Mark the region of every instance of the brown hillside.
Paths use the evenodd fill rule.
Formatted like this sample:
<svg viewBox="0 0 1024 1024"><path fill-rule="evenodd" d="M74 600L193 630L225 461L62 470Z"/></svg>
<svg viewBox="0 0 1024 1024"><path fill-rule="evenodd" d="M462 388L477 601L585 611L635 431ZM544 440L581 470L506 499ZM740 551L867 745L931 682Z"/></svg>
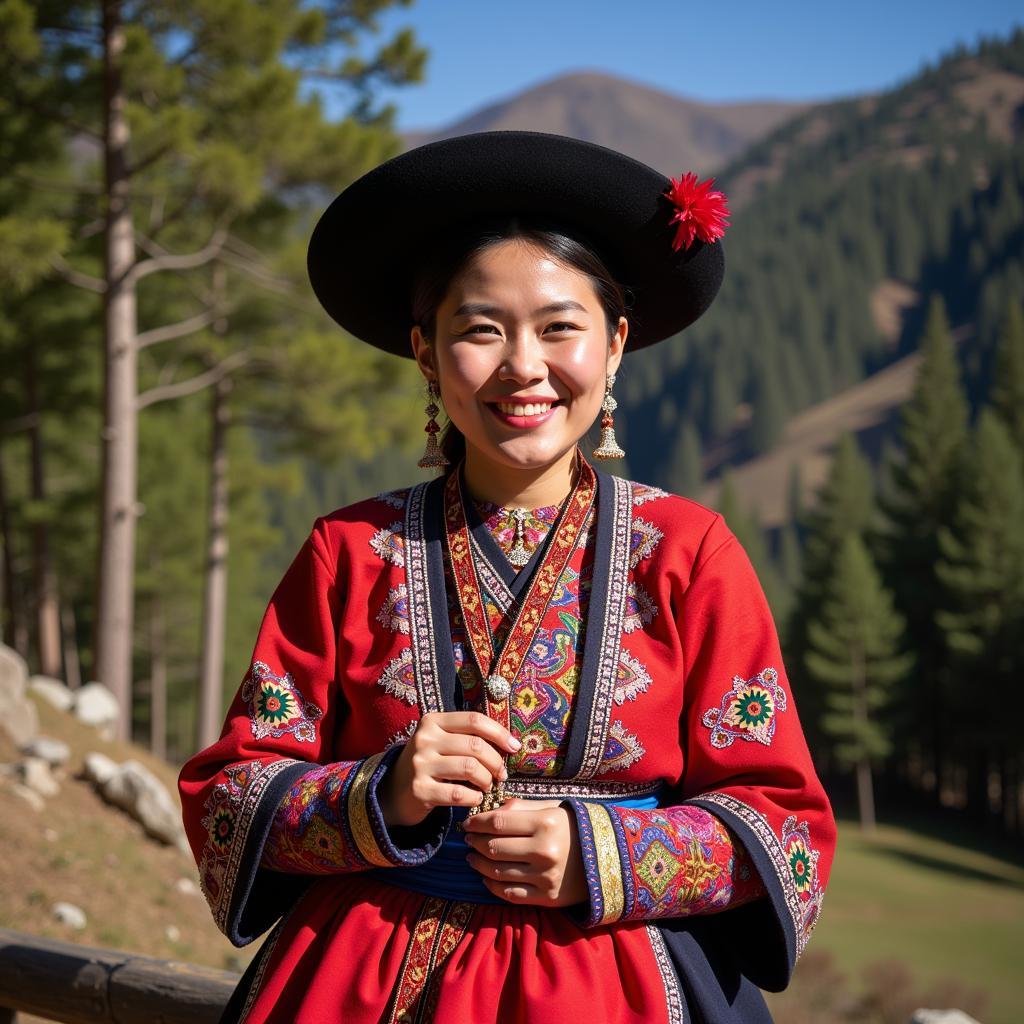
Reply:
<svg viewBox="0 0 1024 1024"><path fill-rule="evenodd" d="M678 176L682 169L691 169L707 175L741 153L748 145L812 104L764 101L720 104L697 102L600 72L584 71L554 78L483 108L439 130L406 133L407 148L456 135L493 130L530 130L562 134L618 149L669 175Z"/></svg>
<svg viewBox="0 0 1024 1024"><path fill-rule="evenodd" d="M238 951L217 929L198 887L185 894L175 887L181 878L197 884L197 872L191 856L146 837L141 827L122 812L104 803L88 783L77 778L86 754L98 750L120 763L133 757L147 765L176 797L176 770L133 745L103 741L93 729L37 698L41 733L67 742L73 754L60 777L60 794L45 799L45 809L39 813L12 793L9 783L0 774L0 797L8 810L0 834L0 861L11 866L0 892L0 927L75 942L233 970L243 967L258 944ZM50 909L58 900L74 903L87 913L87 927L74 932L54 919ZM0 763L17 761L18 753L4 732L0 731Z"/></svg>

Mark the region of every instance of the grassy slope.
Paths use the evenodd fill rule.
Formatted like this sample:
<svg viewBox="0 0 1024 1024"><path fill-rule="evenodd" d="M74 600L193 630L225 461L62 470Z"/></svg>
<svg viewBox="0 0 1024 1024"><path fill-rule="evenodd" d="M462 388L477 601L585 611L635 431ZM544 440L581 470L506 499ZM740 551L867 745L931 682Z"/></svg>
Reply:
<svg viewBox="0 0 1024 1024"><path fill-rule="evenodd" d="M863 836L854 822L841 822L839 848L821 918L808 949L807 962L800 965L791 992L773 1001L781 1009L791 1005L794 1013L779 1012L778 1020L797 1022L796 1006L812 998L822 982L818 975L837 969L847 976L848 989L861 987L865 972L886 978L875 983L890 989L905 986L910 1004L933 1005L945 997L958 996L961 1008L973 1010L985 1024L1015 1024L1020 1018L1020 959L1024 941L1024 866L977 851L963 844L890 825L880 826L873 838ZM971 995L971 989L985 993L982 1007ZM912 973L912 980L903 978L901 964Z"/></svg>
<svg viewBox="0 0 1024 1024"><path fill-rule="evenodd" d="M952 982L954 1000L988 1024L1014 1024L1018 1020L1020 951L1024 946L1024 866L969 848L978 844L940 839L904 828L882 825L873 839L864 839L854 823L842 822L838 854L820 923L788 993L770 998L779 1024L824 1024L838 1019L833 1008L862 985L862 971L874 962L886 961L884 972L874 967L875 986L885 989L894 1005L937 1003L949 995L939 982ZM48 800L43 814L34 812L0 785L0 797L9 809L0 833L0 862L8 864L7 884L0 886L0 927L223 968L240 968L254 949L237 950L218 932L201 896L182 896L173 889L176 879L197 877L191 858L146 838L138 826L97 798L90 787L74 778L86 753L97 749L120 761L135 756L154 770L174 793L175 772L136 748L100 740L92 730L39 701L41 732L67 741L74 752L58 796ZM84 908L90 921L85 931L70 934L49 915L56 900L69 900ZM0 761L14 760L14 748L0 735ZM988 996L983 1012L967 990L981 988ZM180 941L170 941L164 933L169 924L180 929ZM866 1020L900 1020L898 1009L892 1017L880 1013ZM903 977L902 963L913 975Z"/></svg>

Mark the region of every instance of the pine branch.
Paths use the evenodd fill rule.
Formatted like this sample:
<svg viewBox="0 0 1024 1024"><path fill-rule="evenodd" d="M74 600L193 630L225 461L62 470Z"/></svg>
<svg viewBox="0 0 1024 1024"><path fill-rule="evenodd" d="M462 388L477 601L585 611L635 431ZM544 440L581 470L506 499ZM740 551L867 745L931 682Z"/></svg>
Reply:
<svg viewBox="0 0 1024 1024"><path fill-rule="evenodd" d="M197 332L233 310L235 305L226 305L219 307L212 307L183 320L139 333L136 340L137 349L142 349L161 342L185 336Z"/></svg>
<svg viewBox="0 0 1024 1024"><path fill-rule="evenodd" d="M254 360L254 353L246 351L234 352L206 371L186 380L167 385L154 387L140 394L135 402L138 411L158 402L186 396L202 390L214 384Z"/></svg>
<svg viewBox="0 0 1024 1024"><path fill-rule="evenodd" d="M76 270L67 263L62 256L58 255L51 258L51 264L55 269L60 277L70 283L79 287L101 294L106 293L107 285L105 281Z"/></svg>
<svg viewBox="0 0 1024 1024"><path fill-rule="evenodd" d="M180 255L172 254L151 242L154 247L160 250L160 254L151 256L147 259L137 262L127 276L131 281L137 281L150 274L166 270L179 270L192 269L207 264L220 255L228 235L227 227L218 226L205 246L192 253Z"/></svg>

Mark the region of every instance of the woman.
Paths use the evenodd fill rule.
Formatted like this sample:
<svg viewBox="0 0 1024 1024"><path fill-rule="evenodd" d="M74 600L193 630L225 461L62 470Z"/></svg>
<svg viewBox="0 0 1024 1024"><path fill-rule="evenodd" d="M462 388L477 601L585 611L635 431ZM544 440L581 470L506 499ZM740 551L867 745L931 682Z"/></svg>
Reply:
<svg viewBox="0 0 1024 1024"><path fill-rule="evenodd" d="M186 826L214 918L240 946L277 923L236 992L225 1021L566 1021L575 1012L601 1022L768 1021L760 989L783 988L816 920L835 842L834 822L796 718L770 611L746 554L719 514L693 501L598 472L578 444L603 408L600 457L616 457L612 388L623 352L675 335L709 307L723 276L724 198L690 174L676 181L611 150L567 138L530 132L492 132L431 143L387 162L346 189L320 219L310 245L309 270L317 298L344 328L368 343L415 359L429 388L424 465L442 468L439 478L320 516L269 603L248 673L229 711L221 740L186 763L180 781ZM435 442L440 404L451 420L441 448Z"/></svg>

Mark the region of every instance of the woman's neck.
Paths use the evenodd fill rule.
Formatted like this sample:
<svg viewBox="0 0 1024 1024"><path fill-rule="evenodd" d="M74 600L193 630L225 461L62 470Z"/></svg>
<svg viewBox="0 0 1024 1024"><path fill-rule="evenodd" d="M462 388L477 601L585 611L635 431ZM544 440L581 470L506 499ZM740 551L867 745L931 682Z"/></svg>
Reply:
<svg viewBox="0 0 1024 1024"><path fill-rule="evenodd" d="M465 469L465 483L470 496L479 501L487 501L497 506L531 509L560 504L569 494L575 481L575 467L577 450L575 446L554 462L541 468L517 469L493 463L471 447L467 446Z"/></svg>

